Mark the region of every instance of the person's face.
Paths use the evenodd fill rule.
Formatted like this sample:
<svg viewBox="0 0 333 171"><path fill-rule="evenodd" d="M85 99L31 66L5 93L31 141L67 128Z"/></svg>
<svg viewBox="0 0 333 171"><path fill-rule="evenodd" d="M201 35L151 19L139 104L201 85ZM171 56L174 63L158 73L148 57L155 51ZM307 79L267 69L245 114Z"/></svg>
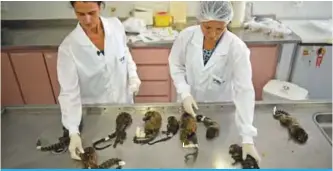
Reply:
<svg viewBox="0 0 333 171"><path fill-rule="evenodd" d="M100 10L100 6L95 2L89 2L77 1L74 5L74 7L75 13L81 25L84 29L90 29L94 28L99 24Z"/></svg>
<svg viewBox="0 0 333 171"><path fill-rule="evenodd" d="M215 41L219 39L219 38L226 29L227 25L227 23L226 22L218 21L208 21L206 22L202 22L201 24L201 28L204 35L206 39L215 40Z"/></svg>

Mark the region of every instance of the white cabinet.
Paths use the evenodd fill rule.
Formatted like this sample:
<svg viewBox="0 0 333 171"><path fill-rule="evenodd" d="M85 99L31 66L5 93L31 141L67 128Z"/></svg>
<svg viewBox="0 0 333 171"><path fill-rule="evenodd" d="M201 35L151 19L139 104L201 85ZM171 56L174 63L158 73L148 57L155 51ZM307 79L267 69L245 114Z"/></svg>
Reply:
<svg viewBox="0 0 333 171"><path fill-rule="evenodd" d="M296 84L308 90L309 92L309 99L319 99L332 100L332 46L327 46L329 45L323 46L311 45L307 46L303 45L298 47L296 57L294 63L293 69L291 75L291 82ZM323 56L321 64L318 67L317 63L318 53L319 48L323 48L325 52Z"/></svg>

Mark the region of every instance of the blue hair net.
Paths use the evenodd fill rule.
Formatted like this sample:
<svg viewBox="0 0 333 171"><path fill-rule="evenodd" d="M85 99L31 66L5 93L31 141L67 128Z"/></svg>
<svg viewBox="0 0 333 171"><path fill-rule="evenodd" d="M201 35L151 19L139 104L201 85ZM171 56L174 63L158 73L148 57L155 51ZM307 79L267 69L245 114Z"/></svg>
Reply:
<svg viewBox="0 0 333 171"><path fill-rule="evenodd" d="M228 23L232 20L233 16L233 10L232 5L230 1L200 1L199 3L199 7L197 19L201 22L210 21L212 20L221 21Z"/></svg>

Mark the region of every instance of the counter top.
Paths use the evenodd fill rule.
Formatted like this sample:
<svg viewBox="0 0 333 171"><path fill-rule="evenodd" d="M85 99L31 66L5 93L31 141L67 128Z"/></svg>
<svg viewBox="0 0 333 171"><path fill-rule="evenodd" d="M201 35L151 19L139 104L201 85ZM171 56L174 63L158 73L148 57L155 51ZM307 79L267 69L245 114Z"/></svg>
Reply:
<svg viewBox="0 0 333 171"><path fill-rule="evenodd" d="M323 44L332 44L332 19L327 19L325 20L281 20L282 23L287 26L291 29L301 38L301 42L303 43L312 44L310 43L316 44L314 43Z"/></svg>
<svg viewBox="0 0 333 171"><path fill-rule="evenodd" d="M219 137L212 141L207 141L204 136L205 128L202 124L198 124L199 154L196 162L191 165L185 165L183 156L187 153L181 146L178 134L170 140L150 146L146 145L137 145L132 142L136 127L142 124L142 116L148 109L160 111L163 115L163 122L162 131L166 126L166 118L171 115L179 116L179 104L136 104L132 106L96 106L84 107L83 130L83 147L90 146L93 141L103 137L113 131L115 127L115 119L118 112L123 111L131 113L133 118L133 124L127 131L127 140L116 148L111 147L98 152L99 163L111 157L119 157L126 162L125 168L239 168L239 166L230 166L232 161L228 153L228 147L233 143L239 143L240 141L234 121L234 107L230 102L221 104L199 104L199 114L204 114L219 122L221 131ZM258 131L258 135L255 139L256 146L262 157L261 168L331 168L332 160L331 145L313 121L313 114L320 112L332 112L332 102L322 103L300 103L296 102L282 103L257 103L255 113L254 124ZM3 168L75 168L79 167L78 163L70 158L69 153L57 155L51 153L36 151L35 144L38 136L45 142L54 142L61 134L61 117L58 105L46 106L34 106L7 107L1 119L2 139L1 162ZM281 126L272 116L272 108L277 104L279 108L287 111L299 121L309 135L308 143L302 145L297 144L290 140L286 129Z"/></svg>
<svg viewBox="0 0 333 171"><path fill-rule="evenodd" d="M58 24L54 22L46 21L51 23L47 26L47 24L43 24L39 26L30 26L27 20L25 24L30 27L25 27L21 25L19 25L14 28L7 28L3 29L2 38L3 43L2 48L3 50L18 49L23 49L27 48L31 49L36 48L38 49L45 48L57 49L58 46L69 32L75 27L75 23ZM282 38L276 38L266 35L263 33L256 33L252 32L239 28L237 29L232 29L231 31L242 39L245 43L250 44L274 44L289 43L291 42L298 43L301 39L294 33L289 36ZM133 43L129 43L128 46L132 48L171 48L173 41L166 41L164 42L160 42L146 43L141 42ZM188 23L183 25L180 29L178 27L177 30L181 30L186 27L197 23L190 21ZM175 24L173 27L176 28Z"/></svg>

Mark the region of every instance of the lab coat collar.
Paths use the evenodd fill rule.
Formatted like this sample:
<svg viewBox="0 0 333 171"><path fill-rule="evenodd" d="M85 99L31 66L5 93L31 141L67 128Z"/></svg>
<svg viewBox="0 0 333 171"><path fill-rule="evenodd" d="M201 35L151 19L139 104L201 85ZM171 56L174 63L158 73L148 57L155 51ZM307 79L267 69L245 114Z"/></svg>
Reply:
<svg viewBox="0 0 333 171"><path fill-rule="evenodd" d="M223 55L227 55L228 53L230 44L232 40L232 38L230 34L231 34L227 29L223 34L221 39L215 50L216 54Z"/></svg>
<svg viewBox="0 0 333 171"><path fill-rule="evenodd" d="M77 41L80 45L87 46L92 46L93 44L81 26L79 22L78 23L76 27L74 36ZM100 17L101 21L103 25L104 30L105 38L110 34L109 25L109 24L106 18L105 18L101 16Z"/></svg>
<svg viewBox="0 0 333 171"><path fill-rule="evenodd" d="M202 69L202 71L205 71L216 64L220 59L223 66L226 62L226 56L228 53L230 44L232 40L232 38L231 33L227 30L224 32L220 41L216 47L211 57L205 66L204 66L202 58L203 38L204 36L202 32L200 27L194 31L193 39L192 37L191 43L196 47L195 52L196 55L197 53L199 58L196 60L201 60L200 65Z"/></svg>
<svg viewBox="0 0 333 171"><path fill-rule="evenodd" d="M223 33L222 37L223 36L216 48L214 53L218 54L219 55L226 55L228 52L230 43L232 39L232 38L230 34L232 34L227 30ZM198 29L195 30L191 43L197 47L201 49L203 48L203 38L204 36L201 29L201 26L199 26Z"/></svg>
<svg viewBox="0 0 333 171"><path fill-rule="evenodd" d="M211 67L218 63L218 61L220 61L220 65L224 67L225 63L226 65L228 50L229 52L229 46L232 40L230 34L230 33L227 29L223 34L220 41L219 42L216 47L214 52L213 53L211 57L207 63L204 69L205 70L206 70Z"/></svg>

